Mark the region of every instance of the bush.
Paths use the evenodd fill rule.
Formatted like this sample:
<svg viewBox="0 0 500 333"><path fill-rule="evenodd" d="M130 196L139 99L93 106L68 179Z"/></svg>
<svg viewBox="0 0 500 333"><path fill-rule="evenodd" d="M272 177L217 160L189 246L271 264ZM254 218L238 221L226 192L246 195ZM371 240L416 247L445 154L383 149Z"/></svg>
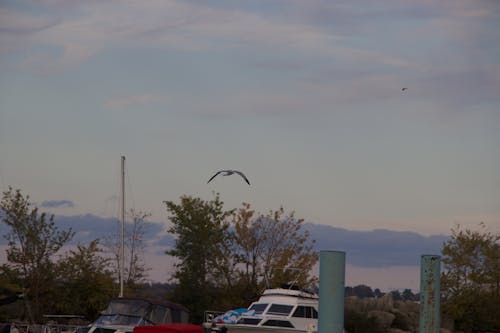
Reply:
<svg viewBox="0 0 500 333"><path fill-rule="evenodd" d="M358 312L353 310L346 309L344 315L344 324L345 330L351 333L384 333L384 331L377 319L374 317L370 317L365 313Z"/></svg>

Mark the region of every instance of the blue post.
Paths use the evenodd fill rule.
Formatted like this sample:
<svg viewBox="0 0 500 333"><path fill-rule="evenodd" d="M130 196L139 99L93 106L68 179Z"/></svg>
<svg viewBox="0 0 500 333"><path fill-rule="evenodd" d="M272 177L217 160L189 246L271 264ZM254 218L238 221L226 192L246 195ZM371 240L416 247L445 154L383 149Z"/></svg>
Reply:
<svg viewBox="0 0 500 333"><path fill-rule="evenodd" d="M320 270L319 293L319 310L318 333L342 333L344 325L344 297L345 275L345 252L335 251L320 251Z"/></svg>
<svg viewBox="0 0 500 333"><path fill-rule="evenodd" d="M420 302L419 333L440 333L440 256L434 255L421 255L420 284Z"/></svg>

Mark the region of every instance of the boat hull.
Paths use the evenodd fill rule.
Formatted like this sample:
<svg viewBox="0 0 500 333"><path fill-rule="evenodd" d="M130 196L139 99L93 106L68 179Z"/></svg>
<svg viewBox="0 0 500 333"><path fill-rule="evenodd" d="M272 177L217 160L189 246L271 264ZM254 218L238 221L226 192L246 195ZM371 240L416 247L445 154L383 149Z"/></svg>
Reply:
<svg viewBox="0 0 500 333"><path fill-rule="evenodd" d="M220 324L216 326L219 329L224 326L227 328L227 333L255 333L259 332L280 333L316 333L317 331L315 327L310 330L306 330L290 328L280 327L271 327L255 326L232 324ZM215 330L212 332L220 332ZM207 331L210 332L210 330Z"/></svg>

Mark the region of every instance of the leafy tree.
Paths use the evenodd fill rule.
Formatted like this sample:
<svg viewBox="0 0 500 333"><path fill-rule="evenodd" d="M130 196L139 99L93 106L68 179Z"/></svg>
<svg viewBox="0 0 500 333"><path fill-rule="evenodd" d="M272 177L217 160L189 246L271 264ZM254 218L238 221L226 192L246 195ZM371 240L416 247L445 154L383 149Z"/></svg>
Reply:
<svg viewBox="0 0 500 333"><path fill-rule="evenodd" d="M311 287L318 279L309 276L309 272L319 259L318 254L313 249L314 240L310 240L309 232L302 229L303 220L295 218L293 212L286 214L282 207L276 211L271 211L265 215L261 214L256 218L249 204L244 203L242 208L238 210L235 219L235 233L236 241L239 247L238 256L244 265L240 272L242 277L249 286L250 290L256 293L266 287L274 287L289 283L301 288Z"/></svg>
<svg viewBox="0 0 500 333"><path fill-rule="evenodd" d="M139 285L145 282L145 279L149 270L145 263L144 256L144 251L145 247L144 240L144 235L146 231L146 227L145 220L152 214L132 209L128 212L128 216L132 219L132 223L125 226L125 253L124 280L125 295L129 292L136 292ZM112 255L113 259L110 263L117 281L119 281L121 272L120 267L121 263L120 258L120 246L121 240L119 236L116 235L105 238L104 245Z"/></svg>
<svg viewBox="0 0 500 333"><path fill-rule="evenodd" d="M353 294L362 299L367 298L373 298L375 295L371 287L370 287L366 285L363 284L353 287Z"/></svg>
<svg viewBox="0 0 500 333"><path fill-rule="evenodd" d="M456 328L469 332L473 329L500 330L500 319L496 314L500 306L500 233L495 234L488 232L473 231L469 229L463 229L458 226L452 230L451 238L444 245L442 250L444 269L442 276L443 313L454 319ZM485 224L479 224L484 228Z"/></svg>
<svg viewBox="0 0 500 333"><path fill-rule="evenodd" d="M102 256L103 251L99 246L99 240L93 240L88 246L78 245L75 250L70 250L58 263L58 282L57 295L58 301L54 306L57 312L65 314L70 313L83 315L89 319L95 319L101 310L104 309L112 296L114 284L112 272L108 268L109 259Z"/></svg>
<svg viewBox="0 0 500 333"><path fill-rule="evenodd" d="M73 237L74 233L70 230L61 231L56 227L53 214L48 219L45 213L38 214L38 208L32 208L28 196L24 197L19 189L14 191L11 187L4 193L0 204L0 211L2 211L2 221L10 227L10 231L4 236L8 240L7 259L7 266L18 273L21 285L26 291L26 315L31 322L36 322L41 319L44 302L48 301L44 294L50 294L50 289L53 284L54 276L53 263L50 258L59 251L63 245Z"/></svg>
<svg viewBox="0 0 500 333"><path fill-rule="evenodd" d="M344 326L347 331L351 333L364 333L368 332L373 333L383 333L384 330L379 322L376 317L370 316L366 313L346 308L344 314Z"/></svg>
<svg viewBox="0 0 500 333"><path fill-rule="evenodd" d="M413 301L417 300L416 296L415 295L412 291L411 289L404 289L404 290L401 296L402 296L403 300L409 301Z"/></svg>
<svg viewBox="0 0 500 333"><path fill-rule="evenodd" d="M403 300L403 298L399 290L393 290L395 291L391 291L391 294L394 301L399 301Z"/></svg>
<svg viewBox="0 0 500 333"><path fill-rule="evenodd" d="M224 257L231 254L223 251L228 235L229 224L228 218L233 212L223 210L223 203L220 199L218 193L213 200L207 201L189 196L181 196L179 204L169 201L164 202L170 215L169 219L172 224L168 231L177 236L175 247L165 253L180 259L175 266L176 270L173 276L179 283L173 295L174 300L188 307L192 312L192 321L197 322L202 322L204 311L214 303L215 296L212 292L215 286L213 282L220 263L224 261ZM201 289L205 292L200 293Z"/></svg>
<svg viewBox="0 0 500 333"><path fill-rule="evenodd" d="M381 290L378 288L376 288L373 292L374 296L378 298L383 297L384 295L383 291L382 293Z"/></svg>
<svg viewBox="0 0 500 333"><path fill-rule="evenodd" d="M144 260L144 250L145 246L144 241L145 227L146 229L145 219L151 216L151 214L133 210L129 211L132 218L132 227L127 236L128 240L129 259L128 268L126 271L127 274L125 280L126 284L129 288L134 289L139 284L144 282L149 270L146 266Z"/></svg>

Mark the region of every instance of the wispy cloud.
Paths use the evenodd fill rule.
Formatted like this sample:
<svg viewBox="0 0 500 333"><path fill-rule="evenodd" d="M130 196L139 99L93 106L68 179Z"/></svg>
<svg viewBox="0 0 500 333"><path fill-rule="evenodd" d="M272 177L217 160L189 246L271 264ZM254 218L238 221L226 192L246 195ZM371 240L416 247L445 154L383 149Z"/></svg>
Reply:
<svg viewBox="0 0 500 333"><path fill-rule="evenodd" d="M40 205L40 207L47 208L70 208L75 206L75 205L72 201L68 200L51 200L47 201L43 201Z"/></svg>
<svg viewBox="0 0 500 333"><path fill-rule="evenodd" d="M4 35L13 34L19 35L26 34L32 34L52 27L60 23L60 19L56 17L35 16L4 8L0 8L0 34Z"/></svg>
<svg viewBox="0 0 500 333"><path fill-rule="evenodd" d="M397 66L407 66L411 63L406 59L393 54L370 51L340 43L342 36L313 22L288 21L274 15L262 15L241 9L217 7L212 8L205 5L171 0L172 1L150 1L146 2L124 1L119 3L87 2L77 3L62 20L49 14L39 15L16 12L12 12L12 18L5 24L4 29L26 31L38 27L36 38L25 38L24 42L26 46L50 46L59 48L63 51L53 57L52 63L48 63L49 58L38 61L35 53L26 63L53 67L57 64L63 66L74 65L86 60L109 46L130 47L144 46L156 48L161 47L181 49L217 48L222 42L233 47L281 47L296 51L336 56L346 60L370 61ZM18 16L29 22L27 29L15 22ZM57 23L48 26L45 21ZM55 6L50 1L48 7ZM38 25L47 28L41 30ZM44 22L35 24L39 20Z"/></svg>
<svg viewBox="0 0 500 333"><path fill-rule="evenodd" d="M166 97L160 95L148 94L144 94L140 95L133 95L115 98L109 99L104 103L105 107L110 108L117 109L133 107L142 106L152 104L160 103L166 100Z"/></svg>

